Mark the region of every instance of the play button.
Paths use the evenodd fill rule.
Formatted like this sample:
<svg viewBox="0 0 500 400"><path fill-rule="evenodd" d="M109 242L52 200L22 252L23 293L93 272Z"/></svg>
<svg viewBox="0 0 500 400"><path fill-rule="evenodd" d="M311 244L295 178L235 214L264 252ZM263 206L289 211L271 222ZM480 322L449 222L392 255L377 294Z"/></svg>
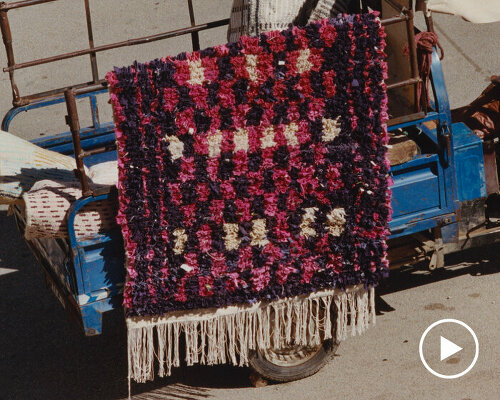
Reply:
<svg viewBox="0 0 500 400"><path fill-rule="evenodd" d="M454 319L444 319L433 323L425 330L420 340L419 349L420 358L425 368L435 376L446 379L452 379L461 377L470 371L476 363L478 356L478 342L477 337L474 332L468 325L461 321Z"/></svg>
<svg viewBox="0 0 500 400"><path fill-rule="evenodd" d="M440 361L442 361L463 349L462 348L451 341L441 336L440 339Z"/></svg>

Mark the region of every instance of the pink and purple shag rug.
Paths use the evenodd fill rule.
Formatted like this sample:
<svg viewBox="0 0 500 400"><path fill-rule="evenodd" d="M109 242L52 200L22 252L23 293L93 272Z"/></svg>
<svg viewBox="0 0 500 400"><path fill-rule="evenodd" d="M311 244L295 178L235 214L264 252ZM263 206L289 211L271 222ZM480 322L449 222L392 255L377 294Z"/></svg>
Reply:
<svg viewBox="0 0 500 400"><path fill-rule="evenodd" d="M128 276L123 299L129 326L129 377L142 381L153 378L153 352L158 355L161 375L170 373L171 366L178 365L179 334L185 333L187 363L204 362L210 364L229 361L241 365L248 363L248 349L263 349L293 343L314 344L328 338L345 336L348 324L361 333L374 313L372 288L387 274L386 243L390 205L387 152L384 34L376 13L326 19L301 27L242 38L237 42L117 69L107 74L114 113L119 156L119 220L125 240Z"/></svg>

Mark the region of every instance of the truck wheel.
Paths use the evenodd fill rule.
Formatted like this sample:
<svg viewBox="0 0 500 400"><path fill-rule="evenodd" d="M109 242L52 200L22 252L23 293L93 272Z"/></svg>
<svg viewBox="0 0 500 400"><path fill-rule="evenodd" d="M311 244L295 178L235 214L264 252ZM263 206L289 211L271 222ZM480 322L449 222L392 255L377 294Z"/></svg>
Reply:
<svg viewBox="0 0 500 400"><path fill-rule="evenodd" d="M287 382L301 379L313 375L323 367L334 355L340 343L331 340L327 340L317 347L312 347L294 346L278 350L271 349L263 351L253 351L250 355L249 363L252 369L261 376L266 379L277 382Z"/></svg>

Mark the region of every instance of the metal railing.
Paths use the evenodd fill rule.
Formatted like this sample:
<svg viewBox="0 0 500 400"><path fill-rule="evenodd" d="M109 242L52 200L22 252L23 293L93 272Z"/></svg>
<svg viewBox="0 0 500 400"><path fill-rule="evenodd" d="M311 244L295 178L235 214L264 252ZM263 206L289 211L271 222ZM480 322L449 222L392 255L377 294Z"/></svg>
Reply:
<svg viewBox="0 0 500 400"><path fill-rule="evenodd" d="M200 50L199 32L205 30L228 25L229 19L221 19L201 24L196 24L192 0L186 0L190 19L190 26L161 33L98 46L94 46L94 38L89 0L84 0L89 48L83 49L20 63L15 62L13 46L13 40L8 15L9 10L57 1L58 0L22 0L10 3L0 2L0 26L7 56L7 67L3 68L4 73L8 71L12 90L14 108L26 108L51 99L55 102L66 101L68 115L66 121L71 131L75 158L77 167L76 174L81 184L83 197L95 195L89 186L83 163L83 158L110 150L107 148L100 148L89 151L83 150L80 138L80 125L76 101L77 97L90 94L93 99L94 92L103 91L107 86L107 82L99 77L96 53L128 46L133 46L171 38L187 34L191 35L192 49ZM17 70L77 57L89 55L92 78L91 82L82 83L38 93L22 96L15 82L15 71ZM419 76L415 40L413 11L389 0L384 0L391 4L401 14L381 21L382 25L386 26L398 23L405 23L409 49L409 57L411 78L387 85L387 91L402 87L422 85L422 81ZM415 113L390 120L389 125L418 119L423 117L425 113L421 111L417 99L417 90L415 90ZM93 106L92 114L97 115L97 103L91 99ZM94 127L97 131L98 118L93 118Z"/></svg>
<svg viewBox="0 0 500 400"><path fill-rule="evenodd" d="M79 83L70 86L74 88L83 88L93 84L104 84L104 79L99 78L96 53L128 46L133 46L167 39L187 34L191 35L193 50L200 50L198 33L201 31L227 25L230 19L222 19L196 25L192 0L187 1L191 26L165 32L98 46L94 46L94 38L89 0L83 0L85 7L85 13L89 46L88 48L60 54L49 57L32 60L16 64L13 47L13 41L8 14L10 10L57 1L58 0L22 0L16 2L8 3L0 2L0 26L7 56L7 67L2 68L4 72L8 72L12 88L13 106L24 106L36 101L55 96L61 96L68 87L60 88L21 97L14 78L14 72L17 70L54 62L86 55L90 55L90 63L93 82Z"/></svg>

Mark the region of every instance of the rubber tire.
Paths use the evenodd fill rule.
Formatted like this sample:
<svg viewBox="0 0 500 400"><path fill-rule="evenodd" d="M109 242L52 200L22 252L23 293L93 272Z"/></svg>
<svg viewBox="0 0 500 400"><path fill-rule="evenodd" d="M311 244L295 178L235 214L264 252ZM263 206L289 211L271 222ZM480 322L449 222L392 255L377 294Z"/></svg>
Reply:
<svg viewBox="0 0 500 400"><path fill-rule="evenodd" d="M258 351L252 351L249 358L250 367L259 375L268 380L276 382L288 382L303 379L316 373L332 359L338 349L339 343L332 340L326 340L318 349L315 355L302 364L295 365L288 367L277 365L268 360L265 355Z"/></svg>

